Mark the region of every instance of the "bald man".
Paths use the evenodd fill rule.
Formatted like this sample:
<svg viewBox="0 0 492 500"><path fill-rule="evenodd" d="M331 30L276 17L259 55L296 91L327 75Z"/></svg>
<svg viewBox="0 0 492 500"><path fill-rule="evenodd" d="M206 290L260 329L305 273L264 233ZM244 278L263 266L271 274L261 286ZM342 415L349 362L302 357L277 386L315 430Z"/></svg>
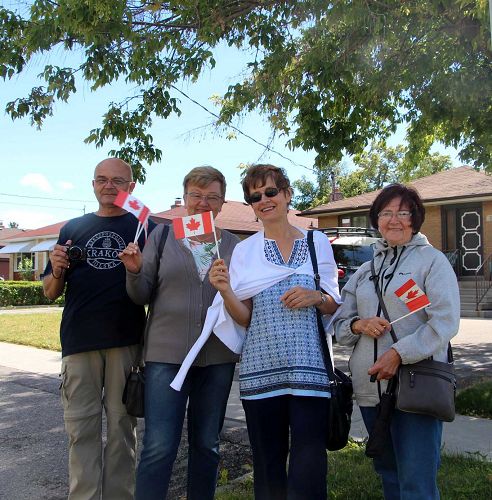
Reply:
<svg viewBox="0 0 492 500"><path fill-rule="evenodd" d="M63 293L66 284L65 303L61 325L62 365L61 397L64 411L65 426L69 439L69 500L107 499L128 500L133 499L136 451L136 419L128 415L121 399L126 377L135 358L145 321L144 307L133 304L126 292L126 272L118 255L135 237L138 221L134 216L113 204L119 191L131 193L135 186L130 165L119 159L110 157L97 165L92 183L99 206L97 211L69 221L62 229L45 271L43 280L44 294L53 300ZM107 428L107 440L103 450L102 433L102 408L106 412ZM145 235L141 234L138 244L143 248ZM68 256L67 246L76 247Z"/></svg>

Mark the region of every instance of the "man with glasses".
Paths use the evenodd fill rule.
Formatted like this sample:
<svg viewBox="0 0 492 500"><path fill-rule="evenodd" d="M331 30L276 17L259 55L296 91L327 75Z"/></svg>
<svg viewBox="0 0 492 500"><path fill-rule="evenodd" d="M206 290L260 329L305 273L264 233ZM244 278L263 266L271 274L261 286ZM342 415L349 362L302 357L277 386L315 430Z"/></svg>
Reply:
<svg viewBox="0 0 492 500"><path fill-rule="evenodd" d="M97 211L69 221L62 229L45 271L44 292L48 298L55 299L63 293L66 284L65 303L61 325L62 365L61 376L61 397L64 410L65 427L69 438L69 499L133 499L136 450L136 419L128 415L121 399L126 377L136 355L145 320L144 307L133 304L126 292L126 269L117 255L135 238L138 221L133 215L114 205L114 200L120 191L131 193L135 186L130 165L119 159L109 158L98 164L94 172L93 189L99 205ZM107 439L103 450L102 433L102 410L104 406L107 423ZM146 239L143 233L137 242L142 249ZM156 225L150 222L149 231Z"/></svg>

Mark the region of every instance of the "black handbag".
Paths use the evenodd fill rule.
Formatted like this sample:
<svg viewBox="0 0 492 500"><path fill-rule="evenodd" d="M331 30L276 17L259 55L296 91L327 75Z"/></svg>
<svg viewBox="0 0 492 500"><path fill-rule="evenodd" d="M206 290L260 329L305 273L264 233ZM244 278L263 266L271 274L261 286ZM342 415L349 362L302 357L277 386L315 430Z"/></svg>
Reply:
<svg viewBox="0 0 492 500"><path fill-rule="evenodd" d="M450 422L454 420L455 410L456 377L454 371L454 361L451 346L448 342L447 362L436 361L431 357L416 363L400 365L397 376L398 383L395 395L395 407L401 411L432 416L443 421ZM391 322L377 280L374 281L381 309L386 319ZM392 326L390 332L393 342L397 343L398 339ZM371 261L371 267L372 275L375 276L374 261Z"/></svg>
<svg viewBox="0 0 492 500"><path fill-rule="evenodd" d="M350 377L339 369L333 367L320 312L316 307L317 324L322 348L323 357L329 380L331 398L327 399L328 408L327 435L326 448L331 451L339 450L345 447L348 441L349 433L351 425L351 417L353 409L353 402L352 398L353 392L352 382ZM307 240L313 267L316 289L321 291L320 284L317 261L313 240L313 232L311 229L308 233Z"/></svg>
<svg viewBox="0 0 492 500"><path fill-rule="evenodd" d="M143 418L145 414L144 394L145 384L144 347L146 343L146 339L149 325L149 317L153 308L153 304L157 289L157 281L162 253L169 231L169 226L165 225L160 238L157 253L157 264L154 283L151 293L146 315L145 327L142 333L138 353L127 377L122 396L122 402L125 406L128 414L138 418Z"/></svg>
<svg viewBox="0 0 492 500"><path fill-rule="evenodd" d="M371 458L376 458L382 455L387 448L387 444L390 438L390 426L394 408L395 408L395 388L397 381L394 376L388 383L386 391L380 396L380 401L376 406L376 417L372 429L369 429L369 437L366 444L365 455Z"/></svg>

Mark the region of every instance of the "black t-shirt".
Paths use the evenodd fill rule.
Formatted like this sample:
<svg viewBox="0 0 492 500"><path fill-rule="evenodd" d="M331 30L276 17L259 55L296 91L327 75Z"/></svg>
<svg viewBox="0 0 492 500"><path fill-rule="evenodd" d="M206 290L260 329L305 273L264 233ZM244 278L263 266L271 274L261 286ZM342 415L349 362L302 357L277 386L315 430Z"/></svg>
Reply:
<svg viewBox="0 0 492 500"><path fill-rule="evenodd" d="M87 259L80 261L71 261L70 266L65 275L66 282L65 303L60 330L62 350L62 356L83 352L130 345L138 343L145 323L145 315L144 308L133 303L126 293L126 273L125 268L118 255L135 237L138 221L132 214L110 217L102 217L91 213L69 221L61 230L58 243L63 245L70 239L73 245L86 249ZM143 248L145 235L143 231L139 239L139 247ZM51 263L47 264L45 274L51 273ZM149 220L149 232L156 226Z"/></svg>

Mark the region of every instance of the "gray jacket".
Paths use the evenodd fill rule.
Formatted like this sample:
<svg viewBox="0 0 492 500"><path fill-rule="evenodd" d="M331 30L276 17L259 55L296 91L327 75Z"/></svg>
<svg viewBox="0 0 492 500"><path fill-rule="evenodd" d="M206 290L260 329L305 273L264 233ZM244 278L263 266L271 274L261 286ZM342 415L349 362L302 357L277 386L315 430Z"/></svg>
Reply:
<svg viewBox="0 0 492 500"><path fill-rule="evenodd" d="M158 287L149 321L145 351L145 361L181 364L191 347L199 337L208 308L217 292L210 283L207 275L202 282L199 276L192 253L180 240L176 240L171 226L161 257L158 279ZM157 248L164 226L158 226L151 234L143 251L143 263L141 271L137 274L127 272L126 283L128 295L136 304L148 304L157 269ZM212 335L194 362L197 367L238 361L238 356L228 349L216 336ZM221 230L220 255L229 265L232 252L239 239L228 231Z"/></svg>
<svg viewBox="0 0 492 500"><path fill-rule="evenodd" d="M376 242L374 252L376 277L379 281L386 307L391 321L403 316L410 311L403 301L394 292L412 278L428 297L432 304L393 325L398 341L393 343L390 333L385 333L377 342L377 357L392 347L400 354L403 364L415 363L432 355L438 360L445 361L448 342L458 333L460 313L460 300L456 276L445 255L431 246L424 234L418 233L405 246L391 247L382 238ZM349 364L353 379L354 391L358 404L362 406L374 406L379 400L376 383L371 383L367 371L374 364L375 343L373 337L353 334L350 328L351 321L356 317L365 318L377 315L379 302L376 294L369 261L363 264L350 279L342 291L342 304L334 324L336 338L341 345L355 346ZM383 391L386 384L382 383Z"/></svg>

